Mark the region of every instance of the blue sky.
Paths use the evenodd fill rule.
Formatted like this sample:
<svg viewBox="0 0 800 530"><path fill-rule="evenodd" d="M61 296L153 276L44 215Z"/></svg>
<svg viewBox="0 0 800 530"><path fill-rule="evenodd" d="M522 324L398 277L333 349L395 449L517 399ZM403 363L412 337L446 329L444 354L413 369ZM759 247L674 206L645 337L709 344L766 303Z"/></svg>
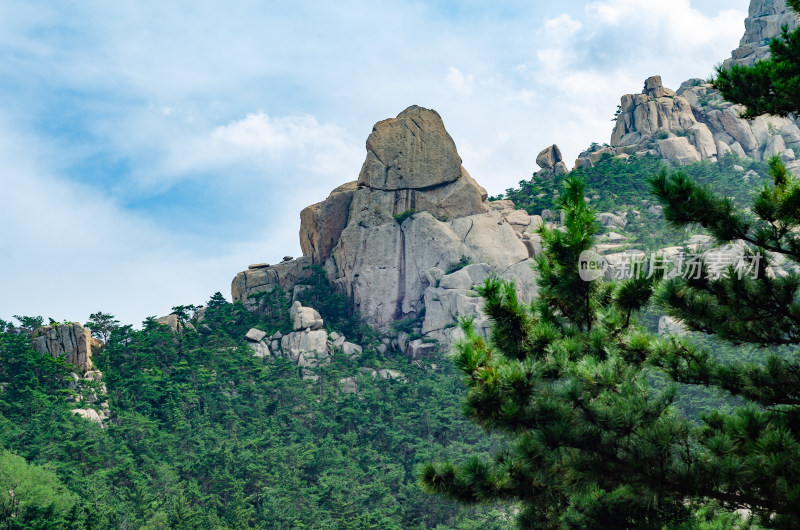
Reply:
<svg viewBox="0 0 800 530"><path fill-rule="evenodd" d="M640 91L644 78L658 73L672 89L690 77L707 77L739 42L748 5L747 0L601 0L593 2L477 2L367 1L313 2L233 1L39 2L4 0L0 5L0 217L0 319L22 314L85 321L91 311L104 310L137 325L145 316L166 314L174 304L202 303L217 290L229 297L231 278L250 263L279 261L284 255L299 256L299 212L304 206L324 199L333 188L358 176L371 126L415 103L440 112L469 173L494 195L534 172L536 153L555 142L570 162L593 141L607 142L620 95Z"/></svg>

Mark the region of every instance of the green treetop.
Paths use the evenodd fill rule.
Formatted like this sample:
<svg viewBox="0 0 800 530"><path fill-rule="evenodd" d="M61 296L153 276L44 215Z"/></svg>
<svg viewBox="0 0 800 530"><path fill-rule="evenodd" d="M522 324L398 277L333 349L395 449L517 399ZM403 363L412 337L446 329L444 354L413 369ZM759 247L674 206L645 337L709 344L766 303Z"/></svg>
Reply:
<svg viewBox="0 0 800 530"><path fill-rule="evenodd" d="M540 294L529 308L519 302L512 284L492 277L478 290L485 300L485 311L492 321L490 341L483 340L468 322L461 322L467 338L457 345L455 363L464 376L468 389L466 414L488 431L505 435L508 444L491 460L471 459L459 465L450 463L428 464L420 472L425 489L470 503L502 499L520 502L519 525L526 528L626 528L638 524L660 525L684 520L690 515L682 500L669 492L693 480L690 462L686 461L689 427L671 412L673 389L654 391L646 378L645 361L655 339L636 325L634 315L650 298L658 276L639 275L619 284L583 281L578 272L579 255L592 247L598 227L593 210L584 202L582 181L568 178L559 205L565 213L565 231L542 229L544 251L538 258Z"/></svg>

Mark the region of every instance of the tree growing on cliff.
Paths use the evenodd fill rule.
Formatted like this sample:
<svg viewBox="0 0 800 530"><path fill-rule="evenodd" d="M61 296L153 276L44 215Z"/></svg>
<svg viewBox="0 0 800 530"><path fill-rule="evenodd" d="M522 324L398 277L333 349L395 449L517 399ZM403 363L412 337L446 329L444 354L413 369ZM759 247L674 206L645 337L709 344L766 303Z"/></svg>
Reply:
<svg viewBox="0 0 800 530"><path fill-rule="evenodd" d="M584 201L582 181L568 177L559 206L565 213L565 231L543 229L544 252L538 257L540 294L530 308L518 302L513 284L491 277L479 290L485 301L485 311L492 321L491 338L487 343L468 322L461 322L467 338L459 343L454 360L468 387L465 414L488 431L504 435L509 443L489 461L472 458L461 464L431 463L421 469L421 481L426 490L469 503L504 500L520 502L519 526L526 528L625 528L685 521L691 515L682 498L672 494L682 484L694 481L688 435L691 429L671 411L674 389L654 390L648 380L645 363L656 339L636 325L636 313L646 304L658 282L658 275L638 274L619 284L583 281L578 266L579 258L591 249L598 227L593 210Z"/></svg>
<svg viewBox="0 0 800 530"><path fill-rule="evenodd" d="M718 89L726 100L746 106L744 117L752 118L762 114L770 114L784 116L788 114L797 114L800 109L800 27L790 32L784 25L781 35L770 42L770 58L758 61L751 67L736 65L729 69L717 68L717 77L713 82L714 87ZM800 0L787 0L787 4L796 12L800 12Z"/></svg>
<svg viewBox="0 0 800 530"><path fill-rule="evenodd" d="M120 322L111 314L100 311L92 314L91 313L88 321L84 326L92 330L92 335L106 343L108 342L111 332L119 327Z"/></svg>

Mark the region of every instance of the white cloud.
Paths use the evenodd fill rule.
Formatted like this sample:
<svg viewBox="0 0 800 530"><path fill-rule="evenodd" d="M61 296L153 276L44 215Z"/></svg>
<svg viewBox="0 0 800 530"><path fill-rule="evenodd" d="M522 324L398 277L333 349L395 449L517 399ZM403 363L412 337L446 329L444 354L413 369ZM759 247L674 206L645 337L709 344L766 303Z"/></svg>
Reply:
<svg viewBox="0 0 800 530"><path fill-rule="evenodd" d="M582 22L573 19L571 15L565 13L554 18L546 20L544 27L548 35L553 38L563 39L563 38L571 36L578 32L583 26Z"/></svg>
<svg viewBox="0 0 800 530"><path fill-rule="evenodd" d="M463 74L458 68L451 66L447 69L446 80L447 86L451 89L464 96L468 97L472 95L473 89L474 76Z"/></svg>
<svg viewBox="0 0 800 530"><path fill-rule="evenodd" d="M199 238L177 235L171 225L159 225L125 210L115 201L88 187L59 179L40 163L35 139L21 137L0 118L0 159L5 160L0 179L0 193L4 204L0 212L0 224L5 228L0 244L0 318L9 319L13 314L34 315L85 322L91 312L101 310L114 313L125 322L137 324L146 316L167 314L172 306L182 303L203 303L217 290L230 297L230 282L236 272L257 258L278 261L285 252L297 247L296 236L278 222L275 231L254 230L251 239L216 246L215 253Z"/></svg>

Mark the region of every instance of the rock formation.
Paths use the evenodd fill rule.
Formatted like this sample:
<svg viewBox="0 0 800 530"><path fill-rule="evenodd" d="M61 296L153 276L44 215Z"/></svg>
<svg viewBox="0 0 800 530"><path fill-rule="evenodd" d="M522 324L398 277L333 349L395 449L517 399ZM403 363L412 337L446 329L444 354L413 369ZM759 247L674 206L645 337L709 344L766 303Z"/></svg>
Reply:
<svg viewBox="0 0 800 530"><path fill-rule="evenodd" d="M325 201L308 207L301 213L300 241L305 256L273 267L259 266L237 274L232 286L232 297L255 309L255 302L247 296L279 286L286 291L306 274L311 264L323 266L329 281L340 292L350 297L365 322L384 331L396 320L420 316L425 305L426 289L437 289L436 280L466 264L485 264L488 270L501 276L521 280L520 291L527 300L534 289L529 260L540 246L535 230L542 224L541 218L515 209L510 201L490 206L486 191L476 183L463 167L455 145L437 112L413 105L394 118L377 122L367 140L367 155L357 181L336 188ZM426 332L445 341L455 333L434 309L428 308L425 318L434 318L438 324L426 324ZM557 147L552 145L541 160L553 170L564 165ZM430 341L415 345L414 355L422 355ZM450 317L457 306L438 304Z"/></svg>
<svg viewBox="0 0 800 530"><path fill-rule="evenodd" d="M91 351L92 345L99 346L99 340L91 338L91 331L76 322L68 324L60 324L41 327L33 333L33 347L43 355L49 355L54 358L63 357L66 362L72 365L82 374L92 370Z"/></svg>
<svg viewBox="0 0 800 530"><path fill-rule="evenodd" d="M271 266L267 264L252 265L245 271L238 273L232 283L232 297L234 301L240 301L249 309L254 310L258 308L258 302L250 296L262 292L270 292L277 288L289 293L299 281L310 278L312 261L310 256L287 261Z"/></svg>
<svg viewBox="0 0 800 530"><path fill-rule="evenodd" d="M102 383L102 372L93 368L92 359L92 348L97 349L103 347L103 342L91 336L91 330L76 322L66 324L58 324L41 327L32 334L32 346L40 353L54 358L63 357L64 361L74 367L75 371L70 374L71 378L67 388L75 393L72 401L78 403L84 402L99 407L99 412L93 408L72 409L73 413L100 424L110 417L110 409L106 401L99 403L98 391L101 395L106 393L105 383Z"/></svg>
<svg viewBox="0 0 800 530"><path fill-rule="evenodd" d="M723 63L723 67L728 68L734 65L741 65L750 66L757 60L766 58L769 54L769 41L780 33L782 25L787 25L790 30L798 27L799 18L787 8L785 0L752 0L749 7L749 15L745 22L745 32L737 49L733 50L732 56Z"/></svg>
<svg viewBox="0 0 800 530"><path fill-rule="evenodd" d="M800 162L796 158L793 148L800 148L800 129L792 119L772 116L762 116L750 121L740 118L741 107L724 101L719 92L700 79L692 79L683 83L677 92L663 87L660 76L654 76L645 80L645 87L641 94L623 96L609 146L597 147L580 154L575 167L591 166L596 163L605 152L613 155L628 154L653 154L680 165L703 160L717 160L719 156L730 153L760 161L776 154L781 156L791 171L800 172Z"/></svg>
<svg viewBox="0 0 800 530"><path fill-rule="evenodd" d="M561 152L557 145L554 144L541 151L537 157L536 161L537 165L544 170L553 172L559 175L568 173L568 169L563 160Z"/></svg>

